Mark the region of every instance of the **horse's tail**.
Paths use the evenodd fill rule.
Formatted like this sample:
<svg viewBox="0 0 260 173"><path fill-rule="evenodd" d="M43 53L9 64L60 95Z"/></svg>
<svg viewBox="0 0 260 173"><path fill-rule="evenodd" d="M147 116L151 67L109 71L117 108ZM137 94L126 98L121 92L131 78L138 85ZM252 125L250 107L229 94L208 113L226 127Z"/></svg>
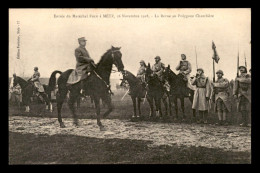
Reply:
<svg viewBox="0 0 260 173"><path fill-rule="evenodd" d="M49 80L49 87L50 91L54 90L56 85L56 75L57 73L61 74L62 72L57 70L53 72L52 73Z"/></svg>

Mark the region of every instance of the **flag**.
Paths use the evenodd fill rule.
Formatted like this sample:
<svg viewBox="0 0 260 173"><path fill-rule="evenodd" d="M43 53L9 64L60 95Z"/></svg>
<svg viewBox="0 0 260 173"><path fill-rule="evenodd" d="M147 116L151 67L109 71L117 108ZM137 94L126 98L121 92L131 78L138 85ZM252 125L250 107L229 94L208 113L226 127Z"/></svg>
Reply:
<svg viewBox="0 0 260 173"><path fill-rule="evenodd" d="M216 47L213 41L212 42L212 48L214 53L212 58L214 59L217 64L219 60L220 59L217 53L216 48Z"/></svg>

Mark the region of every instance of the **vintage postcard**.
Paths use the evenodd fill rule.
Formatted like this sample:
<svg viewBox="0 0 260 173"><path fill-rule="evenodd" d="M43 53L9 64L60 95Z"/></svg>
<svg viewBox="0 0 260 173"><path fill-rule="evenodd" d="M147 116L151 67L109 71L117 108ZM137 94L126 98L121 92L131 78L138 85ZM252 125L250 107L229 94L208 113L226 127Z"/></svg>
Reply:
<svg viewBox="0 0 260 173"><path fill-rule="evenodd" d="M221 164L251 164L251 8L174 8L156 9L142 8L138 9L118 8L103 9L99 8L32 9L24 8L19 9L9 8L9 161L9 165L24 164Z"/></svg>

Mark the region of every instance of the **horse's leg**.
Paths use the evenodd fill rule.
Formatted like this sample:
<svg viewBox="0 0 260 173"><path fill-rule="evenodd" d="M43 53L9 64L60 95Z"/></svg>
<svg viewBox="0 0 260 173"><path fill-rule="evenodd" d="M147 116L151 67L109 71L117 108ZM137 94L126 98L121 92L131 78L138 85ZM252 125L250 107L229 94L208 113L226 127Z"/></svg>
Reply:
<svg viewBox="0 0 260 173"><path fill-rule="evenodd" d="M141 103L141 98L139 97L137 98L138 104L138 114L139 112L138 116L141 117L141 111L140 107Z"/></svg>
<svg viewBox="0 0 260 173"><path fill-rule="evenodd" d="M75 109L74 104L76 101L80 93L79 92L77 89L73 89L75 90L71 90L70 96L68 101L68 105L71 112L73 116L74 121L74 125L78 126L79 125L78 123L77 114L75 113Z"/></svg>
<svg viewBox="0 0 260 173"><path fill-rule="evenodd" d="M177 96L174 96L174 100L173 98L175 108L176 118L177 120L178 118L178 107Z"/></svg>
<svg viewBox="0 0 260 173"><path fill-rule="evenodd" d="M150 108L150 115L148 116L153 117L154 117L154 113L153 100L151 97L147 96L147 100L149 104Z"/></svg>
<svg viewBox="0 0 260 173"><path fill-rule="evenodd" d="M167 96L165 96L162 98L163 104L164 102L165 111L165 115L163 116L168 116L168 106L166 98L167 100Z"/></svg>
<svg viewBox="0 0 260 173"><path fill-rule="evenodd" d="M66 86L63 86L64 88L63 87L61 91L60 88L56 95L57 108L58 116L58 120L60 124L60 127L63 128L65 127L64 123L62 122L61 111L62 106L65 99L66 99L68 90L67 91Z"/></svg>
<svg viewBox="0 0 260 173"><path fill-rule="evenodd" d="M132 118L136 117L136 97L132 96L131 97L132 101L134 110L134 115L133 113Z"/></svg>
<svg viewBox="0 0 260 173"><path fill-rule="evenodd" d="M81 108L80 107L80 101L81 97L79 96L77 99L77 109Z"/></svg>
<svg viewBox="0 0 260 173"><path fill-rule="evenodd" d="M171 96L169 94L168 96L169 108L170 116L172 116L172 107Z"/></svg>
<svg viewBox="0 0 260 173"><path fill-rule="evenodd" d="M181 107L183 115L183 120L185 120L186 119L184 107L184 97L182 97L180 98L181 102Z"/></svg>
<svg viewBox="0 0 260 173"><path fill-rule="evenodd" d="M161 99L160 98L156 98L155 100L156 110L156 116L158 116L158 113L160 118L162 117L161 102Z"/></svg>
<svg viewBox="0 0 260 173"><path fill-rule="evenodd" d="M111 95L107 93L106 95L102 96L102 98L101 98L103 102L107 105L108 109L103 115L103 117L107 117L113 110L114 109L114 105L112 104Z"/></svg>
<svg viewBox="0 0 260 173"><path fill-rule="evenodd" d="M96 111L97 117L97 124L99 127L101 131L105 131L105 129L101 122L100 111L100 98L96 96L93 98L93 100L95 104ZM104 99L109 102L109 99L105 98L102 99ZM110 104L108 103L108 105L112 105Z"/></svg>
<svg viewBox="0 0 260 173"><path fill-rule="evenodd" d="M46 93L40 93L40 94L44 100L46 104L46 110L48 110L49 109L51 113L52 111L52 104Z"/></svg>

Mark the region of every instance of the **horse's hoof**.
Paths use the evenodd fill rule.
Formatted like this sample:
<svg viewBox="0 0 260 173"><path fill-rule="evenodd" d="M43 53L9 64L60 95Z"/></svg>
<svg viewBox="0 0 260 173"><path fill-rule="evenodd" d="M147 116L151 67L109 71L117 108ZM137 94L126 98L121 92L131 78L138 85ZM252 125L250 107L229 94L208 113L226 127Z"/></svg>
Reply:
<svg viewBox="0 0 260 173"><path fill-rule="evenodd" d="M77 127L79 126L79 122L77 121L76 120L73 124Z"/></svg>
<svg viewBox="0 0 260 173"><path fill-rule="evenodd" d="M106 131L105 127L103 125L101 126L100 127L100 131Z"/></svg>
<svg viewBox="0 0 260 173"><path fill-rule="evenodd" d="M60 128L65 128L66 127L62 122L60 125Z"/></svg>

